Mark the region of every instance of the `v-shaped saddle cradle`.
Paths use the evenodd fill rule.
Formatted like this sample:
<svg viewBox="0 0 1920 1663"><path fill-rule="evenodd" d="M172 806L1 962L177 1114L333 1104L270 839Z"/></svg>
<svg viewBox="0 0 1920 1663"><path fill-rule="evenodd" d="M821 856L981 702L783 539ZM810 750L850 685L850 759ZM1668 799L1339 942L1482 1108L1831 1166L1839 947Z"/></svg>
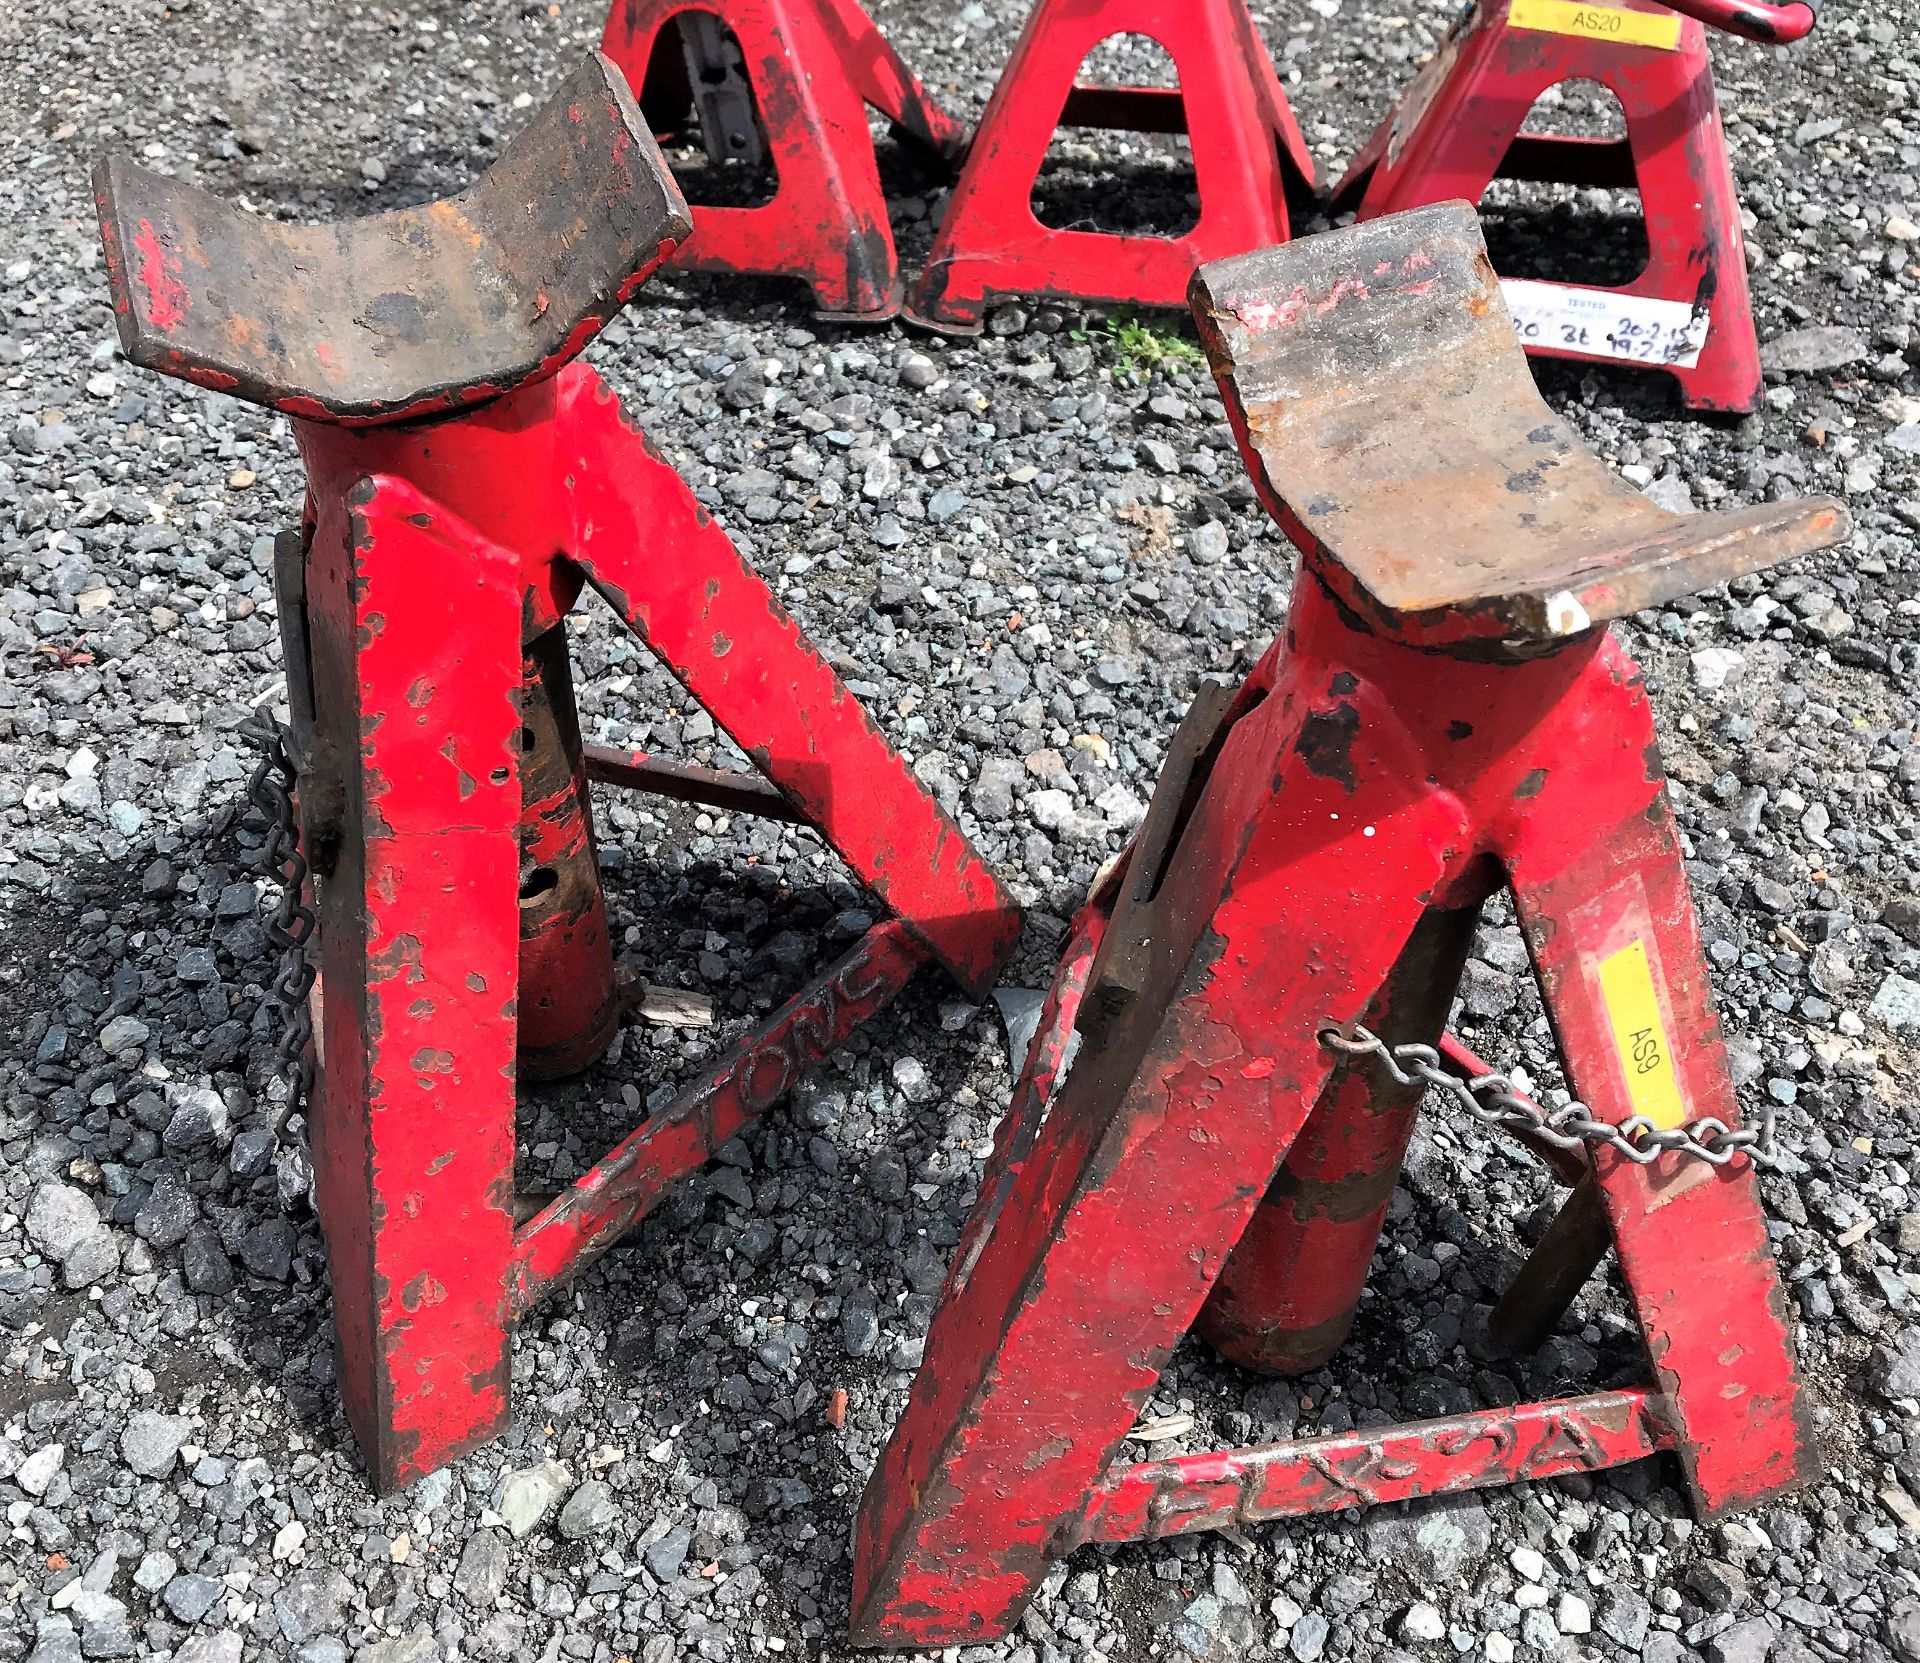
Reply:
<svg viewBox="0 0 1920 1663"><path fill-rule="evenodd" d="M688 214L618 72L598 57L573 75L471 188L449 199L335 224L309 225L263 219L117 155L103 159L94 176L123 346L136 363L311 420L353 425L394 422L480 403L555 373L575 356L690 233Z"/></svg>
<svg viewBox="0 0 1920 1663"><path fill-rule="evenodd" d="M1477 225L1456 202L1363 223L1341 237L1321 237L1214 266L1196 300L1201 327L1234 369L1233 419L1241 423L1255 485L1329 587L1385 633L1437 645L1495 639L1523 652L1833 542L1838 514L1828 500L1787 501L1700 515L1667 512L1607 468L1539 395L1508 318Z"/></svg>
<svg viewBox="0 0 1920 1663"><path fill-rule="evenodd" d="M1018 930L1018 914L969 844L613 395L575 355L688 232L687 213L617 69L594 54L462 197L337 228L274 226L115 158L97 176L122 344L136 362L290 412L309 477L305 533L283 539L276 575L300 770L303 843L317 877L323 1007L318 1088L310 1113L318 1211L328 1240L343 1396L378 1489L396 1489L499 1431L508 1422L512 1322L599 1254L931 960L982 996ZM587 792L588 777L812 825L890 915L558 1196L518 1194L514 1172L515 1081L583 1068L610 1042L621 1014ZM562 620L586 586L594 587L761 770L758 780L582 745Z"/></svg>

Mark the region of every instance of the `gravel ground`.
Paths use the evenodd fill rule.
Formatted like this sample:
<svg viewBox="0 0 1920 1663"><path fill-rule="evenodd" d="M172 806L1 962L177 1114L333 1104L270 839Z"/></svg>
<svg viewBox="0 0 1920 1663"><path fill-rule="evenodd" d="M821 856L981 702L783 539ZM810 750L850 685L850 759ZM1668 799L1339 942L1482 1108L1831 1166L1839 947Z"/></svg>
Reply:
<svg viewBox="0 0 1920 1663"><path fill-rule="evenodd" d="M266 212L323 218L421 200L463 184L599 31L590 4L256 7L51 0L0 25L0 1506L0 1657L411 1663L437 1656L596 1659L842 1654L853 1500L900 1405L1009 1074L1000 1024L930 978L519 1335L511 1435L395 1499L372 1500L337 1407L322 1253L297 1155L274 1152L260 991L268 972L236 724L278 682L266 540L297 513L301 480L283 422L134 370L117 359L85 171L120 147ZM1851 502L1853 546L1622 626L1653 687L1744 1098L1775 1103L1789 1156L1763 1180L1830 1474L1758 1516L1697 1528L1661 1464L1405 1510L1078 1556L1058 1569L1015 1638L971 1659L1485 1656L1920 1659L1920 1198L1911 1175L1920 1012L1920 598L1920 141L1912 0L1893 0L1783 53L1730 44L1719 57L1771 370L1765 413L1735 427L1680 420L1661 380L1548 366L1542 381L1603 456L1665 503L1706 507L1827 490ZM1255 505L1179 319L1136 332L1046 306L1005 310L977 343L816 326L788 285L658 282L591 353L1032 909L1015 982L1043 981L1062 920L1142 810L1171 730L1201 677L1244 670L1281 615L1291 559ZM1598 1283L1538 1357L1510 1368L1476 1361L1461 1336L1544 1219L1545 1183L1531 1163L1439 1112L1416 1145L1354 1340L1330 1369L1285 1385L1252 1382L1183 1347L1149 1412L1192 1412L1188 1447L1370 1423L1632 1376L1639 1365L1616 1292ZM803 834L603 803L617 924L650 978L714 994L729 1025L769 1006L859 902ZM1316 154L1335 170L1437 38L1450 6L1258 6ZM575 1173L711 1040L635 1029L605 1067L524 1105L528 1176ZM711 725L597 615L576 643L584 718L594 736L723 762ZM1021 8L898 1L880 16L957 111L978 114ZM1469 972L1461 1031L1550 1090L1557 1078L1515 930L1496 915ZM1057 211L1181 202L1166 148L1137 142L1116 185L1112 146L1070 154ZM1570 195L1502 218L1502 263L1605 244L1604 202ZM907 250L924 249L937 183L888 150Z"/></svg>

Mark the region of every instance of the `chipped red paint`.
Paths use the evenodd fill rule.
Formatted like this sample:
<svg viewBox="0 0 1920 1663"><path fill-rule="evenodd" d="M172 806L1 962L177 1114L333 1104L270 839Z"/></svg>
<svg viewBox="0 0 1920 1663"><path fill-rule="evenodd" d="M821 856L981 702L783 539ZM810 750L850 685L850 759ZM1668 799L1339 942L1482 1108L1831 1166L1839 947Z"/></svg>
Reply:
<svg viewBox="0 0 1920 1663"><path fill-rule="evenodd" d="M1430 504L1447 499L1457 433L1470 432L1504 478L1524 471L1526 435L1548 418L1509 329L1502 358L1470 335L1488 317L1474 216L1462 205L1342 231L1202 269L1194 303L1246 460L1302 550L1287 626L1241 690L1206 689L1181 726L1127 862L1078 927L931 1328L907 1408L867 1486L856 1525L852 1631L861 1644L931 1646L986 1642L1007 1634L1054 1558L1081 1542L1125 1540L1608 1466L1673 1447L1703 1516L1750 1504L1812 1478L1818 1458L1751 1168L1665 1155L1644 1168L1603 1151L1592 1168L1653 1368L1641 1389L1126 1467L1127 1437L1175 1345L1196 1324L1249 1364L1292 1371L1322 1359L1346 1332L1416 1105L1366 1069L1341 1066L1320 1033L1362 1018L1401 1039L1434 1040L1457 988L1474 913L1496 891L1512 892L1572 1086L1594 1114L1619 1125L1637 1111L1599 969L1631 942L1643 947L1684 1117L1739 1121L1640 673L1603 626L1568 632L1513 598L1577 549L1615 547L1604 517L1561 531L1555 489L1585 490L1576 450L1560 449L1548 484L1477 507L1471 536L1434 540ZM1406 248L1433 256L1432 286L1411 305L1387 284L1290 327L1248 328L1260 305ZM1695 516L1648 544L1622 535L1610 572L1631 593L1653 565L1672 594L1721 573L1730 543L1716 516ZM1353 382L1360 338L1396 366L1371 411ZM1795 553L1788 536L1737 541L1741 571ZM1377 451L1410 490L1376 500L1362 471ZM1412 616L1381 601L1385 569L1425 597ZM1042 1109L1045 1084L1075 1026L1085 1046ZM1321 498L1373 504L1366 518L1322 512ZM1465 380L1431 407L1409 389ZM1778 504L1775 530L1803 524L1802 510ZM1461 620L1498 617L1499 645Z"/></svg>
<svg viewBox="0 0 1920 1663"><path fill-rule="evenodd" d="M498 1432L509 1418L510 1334L501 1320L501 1295L512 1251L512 1122L496 1108L513 1075L519 792L515 771L519 669L519 581L513 554L470 538L407 481L385 476L321 497L305 577L318 755L341 758L342 809L327 841L339 852L319 891L324 1071L309 1117L318 1210L327 1237L343 1399L376 1489L390 1492ZM380 720L421 677L435 690L426 720ZM424 1050L442 1058L426 1070L413 1063ZM422 1299L423 1274L439 1291Z"/></svg>
<svg viewBox="0 0 1920 1663"><path fill-rule="evenodd" d="M1705 1518L1748 1506L1813 1477L1817 1466L1811 1412L1793 1363L1788 1312L1749 1167L1714 1168L1670 1156L1644 1169L1603 1150L1594 1163L1627 1290L1646 1334L1656 1380L1683 1435L1677 1447L1697 1509ZM1646 941L1663 1002L1682 1096L1690 1115L1737 1123L1738 1111L1698 940L1682 854L1662 785L1639 813L1624 813L1606 842L1584 842L1572 833L1601 783L1599 769L1575 764L1558 770L1546 800L1533 809L1512 862L1514 900L1565 1055L1570 1088L1585 1101L1619 1102L1623 1094L1613 1034L1594 966L1628 941ZM1627 695L1643 736L1652 728L1638 688ZM1615 765L1622 779L1629 765L1623 755Z"/></svg>
<svg viewBox="0 0 1920 1663"><path fill-rule="evenodd" d="M178 272L178 260L163 248L151 220L142 216L133 238L134 247L140 258L138 280L145 299L147 312L156 327L164 331L175 329L185 318L190 300L189 293Z"/></svg>
<svg viewBox="0 0 1920 1663"><path fill-rule="evenodd" d="M1038 0L988 105L907 311L917 321L954 332L976 330L994 297L1018 293L1178 307L1198 263L1285 240L1289 233L1287 188L1314 189L1314 165L1245 0ZM1033 188L1056 130L1061 124L1188 134L1200 203L1199 222L1183 236L1122 235L1044 227L1032 210ZM1082 87L1076 78L1090 53L1103 41L1124 32L1145 35L1165 49L1178 70L1180 89Z"/></svg>
<svg viewBox="0 0 1920 1663"><path fill-rule="evenodd" d="M319 1214L330 1251L344 1401L377 1489L395 1490L493 1435L509 1418L511 1326L526 1306L612 1245L655 1200L892 998L930 957L982 995L1018 934L1019 914L970 845L591 368L551 361L588 339L685 226L677 196L611 65L593 58L528 130L604 191L590 237L554 239L516 219L476 219L494 239L456 271L444 243L378 234L423 261L422 292L537 263L547 310L524 305L485 342L435 335L440 360L425 365L418 340L373 376L362 324L315 299L238 377L239 396L303 412L292 424L309 480L304 532L275 555L300 770L303 839L316 871L324 1041L310 1110ZM813 826L892 910L838 965L732 1046L703 1083L649 1119L557 1202L515 1194L516 1084L588 1066L614 1037L619 1009L563 621L589 579L611 594L651 648L762 767L765 782L600 753L597 775L741 813L762 810ZM165 242L243 271L263 232L227 210L113 162L99 172L110 267L123 272L115 203L163 199L175 213ZM197 381L220 372L207 341L258 335L213 284L195 289L185 345L171 344L150 301L115 277L141 362ZM492 201L502 188L491 174L458 202ZM630 157L624 186L599 150ZM412 391L425 367L437 387L424 404Z"/></svg>
<svg viewBox="0 0 1920 1663"><path fill-rule="evenodd" d="M1616 289L1567 284L1594 295L1649 297L1681 303L1709 319L1704 348L1693 366L1651 362L1674 376L1690 409L1746 413L1758 407L1762 375L1751 309L1739 208L1713 81L1704 22L1761 40L1797 40L1814 26L1811 8L1798 3L1777 7L1736 0L1608 0L1608 8L1681 19L1674 48L1517 27L1508 18L1512 0L1476 0L1354 161L1334 193L1334 202L1368 219L1454 198L1478 202L1496 177L1638 189L1651 258L1634 279ZM1625 139L1544 136L1519 132L1538 97L1570 79L1597 82L1617 97L1627 125ZM1558 339L1529 338L1526 349L1538 355L1624 366L1618 355L1582 349L1576 325Z"/></svg>
<svg viewBox="0 0 1920 1663"><path fill-rule="evenodd" d="M811 823L897 913L838 970L742 1041L706 1087L671 1103L526 1229L494 1289L501 1324L616 1242L666 1185L698 1168L725 1137L772 1101L803 1065L891 1000L915 965L932 953L977 991L987 986L1018 931L1018 915L990 873L685 486L590 369L579 364L453 421L362 429L299 423L297 431L317 500L328 501L363 476L401 474L434 493L425 512L442 535L513 550L515 643L536 630L505 689L525 798L509 891L520 890L518 1003L507 983L494 1019L519 1036L521 1073L550 1074L585 1065L612 1034L605 905L592 878L592 835L581 787L585 771L555 623L589 579L605 588L649 644L765 769L783 817ZM737 787L689 769L661 779L640 768L631 781L742 812L759 807ZM739 649L718 660L700 649L702 616L707 634L721 617ZM491 1436L492 1418L441 1442L443 1448ZM500 1076L497 1114L510 1119L512 1070ZM535 883L542 869L558 874L551 889ZM598 772L617 777L621 765L602 759Z"/></svg>
<svg viewBox="0 0 1920 1663"><path fill-rule="evenodd" d="M1640 1390L1592 1394L1342 1434L1333 1434L1251 1448L1180 1456L1116 1469L1091 1493L1085 1515L1069 1534L1071 1544L1155 1540L1196 1531L1246 1526L1275 1518L1329 1512L1605 1469L1673 1447L1673 1433L1661 1423L1657 1397Z"/></svg>
<svg viewBox="0 0 1920 1663"><path fill-rule="evenodd" d="M895 130L937 156L953 158L965 147L965 131L942 112L855 0L613 0L603 36L602 50L625 70L655 131L667 134L685 127L690 108L675 18L691 11L717 16L737 37L778 178L774 198L754 208L700 206L693 213L693 234L678 252L677 264L688 270L790 276L809 283L822 316L881 322L898 312L903 287L866 113L869 105L889 119Z"/></svg>

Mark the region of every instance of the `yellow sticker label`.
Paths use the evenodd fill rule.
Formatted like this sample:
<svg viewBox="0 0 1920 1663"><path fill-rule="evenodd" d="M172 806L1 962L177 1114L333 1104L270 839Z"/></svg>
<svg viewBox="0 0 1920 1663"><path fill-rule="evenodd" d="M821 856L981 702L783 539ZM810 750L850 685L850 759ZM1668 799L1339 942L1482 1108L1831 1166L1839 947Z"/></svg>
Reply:
<svg viewBox="0 0 1920 1663"><path fill-rule="evenodd" d="M1678 1128L1687 1121L1665 1024L1644 941L1637 939L1599 963L1601 989L1634 1111L1662 1130Z"/></svg>
<svg viewBox="0 0 1920 1663"><path fill-rule="evenodd" d="M1681 19L1676 12L1647 13L1606 6L1579 4L1572 0L1510 0L1508 23L1517 28L1672 50L1680 43Z"/></svg>

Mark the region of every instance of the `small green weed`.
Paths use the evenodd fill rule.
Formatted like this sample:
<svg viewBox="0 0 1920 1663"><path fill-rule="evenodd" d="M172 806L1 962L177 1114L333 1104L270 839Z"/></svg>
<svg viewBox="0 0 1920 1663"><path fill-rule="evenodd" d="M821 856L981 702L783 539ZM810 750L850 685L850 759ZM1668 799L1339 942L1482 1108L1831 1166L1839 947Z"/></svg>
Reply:
<svg viewBox="0 0 1920 1663"><path fill-rule="evenodd" d="M1154 324L1131 315L1107 317L1104 324L1105 342L1114 359L1116 372L1133 381L1145 380L1155 368L1204 367L1206 360L1199 346L1172 327ZM1099 338L1093 330L1084 328L1073 331L1075 340L1093 340Z"/></svg>

